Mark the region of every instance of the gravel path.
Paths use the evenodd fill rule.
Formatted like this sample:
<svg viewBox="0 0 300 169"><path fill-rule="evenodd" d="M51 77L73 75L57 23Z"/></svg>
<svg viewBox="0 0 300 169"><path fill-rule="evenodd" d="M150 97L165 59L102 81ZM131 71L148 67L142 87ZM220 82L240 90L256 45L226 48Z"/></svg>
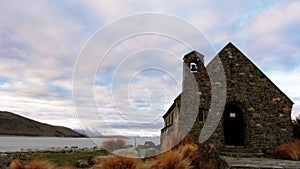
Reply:
<svg viewBox="0 0 300 169"><path fill-rule="evenodd" d="M265 168L284 169L300 169L300 161L282 160L278 159L260 158L243 158L225 157L221 157L228 163L230 167L240 167L247 168L245 167L254 168Z"/></svg>

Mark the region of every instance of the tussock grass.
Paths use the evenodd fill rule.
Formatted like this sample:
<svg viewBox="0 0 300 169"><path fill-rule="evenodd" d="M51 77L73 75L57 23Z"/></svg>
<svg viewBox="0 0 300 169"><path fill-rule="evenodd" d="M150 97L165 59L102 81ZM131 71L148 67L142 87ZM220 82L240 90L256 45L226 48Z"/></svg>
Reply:
<svg viewBox="0 0 300 169"><path fill-rule="evenodd" d="M140 159L136 159L127 157L119 156L114 156L116 157L106 158L105 158L99 161L100 162L92 167L95 169L130 169L137 169L141 166L141 162L142 163Z"/></svg>
<svg viewBox="0 0 300 169"><path fill-rule="evenodd" d="M149 163L148 164L147 169L185 169L190 169L192 168L191 161L189 158L184 158L181 153L181 152L177 150L172 150L174 151L170 151L159 156Z"/></svg>
<svg viewBox="0 0 300 169"><path fill-rule="evenodd" d="M218 168L218 162L219 158L216 147L212 144L196 145L198 144L181 144L175 148L154 157L143 159L125 157L112 155L97 159L92 167L94 169L110 169L108 168L117 169L201 169L209 169ZM63 169L63 168L67 169L69 167L64 167L60 164L61 165L55 165L51 160L47 161L40 159L35 159L27 164L23 165L17 160L13 161L9 169ZM64 165L67 166L75 166L73 165ZM63 156L61 160L64 160Z"/></svg>
<svg viewBox="0 0 300 169"><path fill-rule="evenodd" d="M35 160L48 161L57 166L75 166L77 161L80 160L84 160L88 161L91 158L95 156L104 156L108 155L108 152L104 150L100 150L102 151L85 152L65 153L55 152L41 153L36 153L24 155L17 154L12 155L14 158L19 159L23 162L24 162L24 165L28 165L31 161Z"/></svg>
<svg viewBox="0 0 300 169"><path fill-rule="evenodd" d="M14 159L9 167L9 169L61 169L63 168L59 168L48 161L42 160L35 160L31 161L28 165L22 165L20 161L17 158L15 161Z"/></svg>
<svg viewBox="0 0 300 169"><path fill-rule="evenodd" d="M212 169L217 168L218 164L219 157L216 148L213 144L207 144L199 146L196 144L183 144L155 157L149 158L143 160L126 157L113 156L109 158L105 158L99 161L99 163L93 166L96 169L114 168L115 169L201 169Z"/></svg>
<svg viewBox="0 0 300 169"><path fill-rule="evenodd" d="M9 167L9 169L24 169L24 168L21 163L19 159L16 159L12 161Z"/></svg>
<svg viewBox="0 0 300 169"><path fill-rule="evenodd" d="M279 147L274 150L274 157L279 159L296 160L300 160L300 139L298 139L294 141L295 142L285 144Z"/></svg>

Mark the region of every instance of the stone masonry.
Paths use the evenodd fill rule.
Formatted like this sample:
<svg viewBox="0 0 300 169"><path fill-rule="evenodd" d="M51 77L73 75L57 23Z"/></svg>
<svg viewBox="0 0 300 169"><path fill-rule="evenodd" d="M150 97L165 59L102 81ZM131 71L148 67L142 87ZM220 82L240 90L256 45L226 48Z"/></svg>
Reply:
<svg viewBox="0 0 300 169"><path fill-rule="evenodd" d="M241 146L251 149L256 152L262 152L271 151L276 147L284 143L292 141L293 135L291 121L291 111L293 103L267 76L238 49L230 42L217 54L223 66L226 78L226 84L227 92L225 108L220 121L217 128L208 141L218 143L222 148L226 145L237 146ZM203 55L195 51L184 56L183 69L183 93L177 97L172 105L163 117L165 122L165 126L161 131L161 144L168 140L168 136L172 133L180 132L180 126L184 126L184 123L181 124L181 116L186 118L190 112L181 112L182 96L189 87L190 83L185 82L187 72L192 74L196 80L199 90L197 94L199 95L199 111L197 117L193 121L193 126L188 135L190 142L197 142L209 111L211 98L211 83L206 69L212 69L212 62L205 67L203 61ZM196 104L191 102L187 104L191 105Z"/></svg>

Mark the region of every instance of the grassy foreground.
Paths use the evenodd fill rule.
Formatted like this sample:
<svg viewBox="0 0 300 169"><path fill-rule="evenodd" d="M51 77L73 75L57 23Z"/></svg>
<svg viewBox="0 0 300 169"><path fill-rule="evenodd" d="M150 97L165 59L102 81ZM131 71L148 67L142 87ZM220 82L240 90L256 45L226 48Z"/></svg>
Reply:
<svg viewBox="0 0 300 169"><path fill-rule="evenodd" d="M84 160L88 161L89 158L96 156L104 156L108 155L108 152L104 150L99 150L101 151L85 152L80 152L68 153L52 152L42 153L22 154L18 153L14 154L11 155L17 159L20 159L25 165L29 164L32 160L43 160L48 161L57 166L75 166L76 162L79 160Z"/></svg>
<svg viewBox="0 0 300 169"><path fill-rule="evenodd" d="M123 157L124 156L108 156L104 158L98 158L95 163L88 167L95 169L163 169L214 169L219 167L221 160L220 160L218 151L214 145L215 144L196 145L198 144L187 144L178 146L164 153L154 157L143 159ZM90 157L108 155L107 151L96 151L94 152L85 152L69 154L53 153L44 153L27 156L24 156L24 159L20 158L21 162L18 160L13 161L9 168L10 169L71 169L75 167L76 161L81 160L88 160Z"/></svg>

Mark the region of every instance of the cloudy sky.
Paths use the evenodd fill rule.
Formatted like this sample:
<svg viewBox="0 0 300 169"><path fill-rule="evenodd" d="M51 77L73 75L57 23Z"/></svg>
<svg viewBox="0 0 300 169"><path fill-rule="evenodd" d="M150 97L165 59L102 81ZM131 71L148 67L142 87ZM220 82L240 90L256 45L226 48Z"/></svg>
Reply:
<svg viewBox="0 0 300 169"><path fill-rule="evenodd" d="M162 116L175 97L181 92L181 63L183 55L191 50L180 42L168 37L157 34L145 34L129 37L112 46L100 63L82 55L87 47L88 42L106 27L127 16L148 12L162 13L177 17L196 27L205 37L215 51L220 51L230 40L247 56L286 94L294 101L293 116L300 112L300 29L300 1L286 1L272 0L249 2L239 0L213 1L209 0L197 1L151 1L146 2L134 1L37 1L0 1L0 94L1 110L9 111L43 122L55 125L61 125L73 128L89 128L98 130L105 134L148 135L158 135L163 125ZM80 61L86 59L89 64L97 66L97 70L88 76L92 76L94 80L93 89L97 112L89 111L90 103L82 101L74 106L73 95L73 75ZM206 64L214 55L203 48L196 48L205 54ZM86 96L83 91L74 96ZM85 107L85 112L80 111L77 107ZM102 39L101 44L107 42L108 38ZM137 27L140 23L135 23L130 26ZM99 45L98 52L102 50L103 46ZM122 26L118 29L122 31Z"/></svg>

